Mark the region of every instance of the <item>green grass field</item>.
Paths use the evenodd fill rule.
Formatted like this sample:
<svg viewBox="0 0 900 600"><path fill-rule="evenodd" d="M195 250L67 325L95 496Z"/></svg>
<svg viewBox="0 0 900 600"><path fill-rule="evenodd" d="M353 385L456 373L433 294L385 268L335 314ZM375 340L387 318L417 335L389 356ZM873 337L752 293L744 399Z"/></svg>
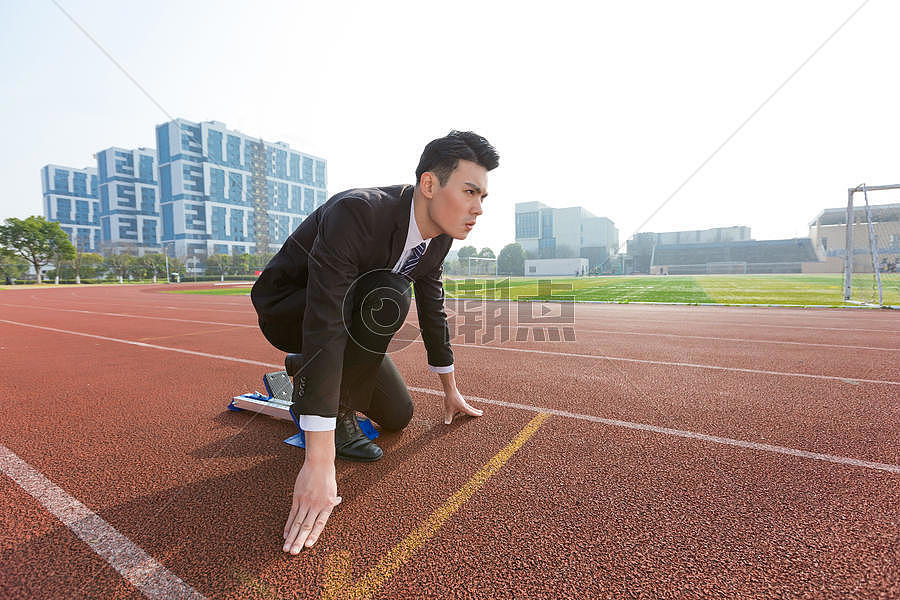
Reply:
<svg viewBox="0 0 900 600"><path fill-rule="evenodd" d="M566 278L525 278L471 279L445 278L445 289L447 297L508 298L518 300L547 300L560 299L582 301L747 304L818 305L842 306L843 274L781 274L774 275L629 276ZM870 274L854 275L854 300L877 301L877 292L874 287L874 276ZM884 274L882 280L885 304L900 306L900 274ZM188 290L172 290L173 293L228 295L247 295L250 287L227 287L220 289Z"/></svg>

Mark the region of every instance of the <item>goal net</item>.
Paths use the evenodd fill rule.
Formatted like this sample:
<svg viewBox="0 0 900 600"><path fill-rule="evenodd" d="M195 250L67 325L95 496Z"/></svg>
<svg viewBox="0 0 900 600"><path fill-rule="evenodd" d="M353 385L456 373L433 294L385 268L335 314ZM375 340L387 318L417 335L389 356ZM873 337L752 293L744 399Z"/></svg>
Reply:
<svg viewBox="0 0 900 600"><path fill-rule="evenodd" d="M844 251L844 299L850 303L880 306L900 306L900 186L869 186L861 185L849 191L847 205Z"/></svg>
<svg viewBox="0 0 900 600"><path fill-rule="evenodd" d="M497 262L496 258L486 258L470 257L460 261L463 272L467 277L488 276L497 276Z"/></svg>

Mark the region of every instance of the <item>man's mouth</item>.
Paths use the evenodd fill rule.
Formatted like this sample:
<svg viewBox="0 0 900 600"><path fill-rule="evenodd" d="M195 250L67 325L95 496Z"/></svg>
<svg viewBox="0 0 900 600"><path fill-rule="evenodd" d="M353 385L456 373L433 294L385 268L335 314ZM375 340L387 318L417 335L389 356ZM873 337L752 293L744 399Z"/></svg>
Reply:
<svg viewBox="0 0 900 600"><path fill-rule="evenodd" d="M473 228L475 224L475 221L471 221L473 222L469 222L465 223L465 227L467 231L471 231Z"/></svg>

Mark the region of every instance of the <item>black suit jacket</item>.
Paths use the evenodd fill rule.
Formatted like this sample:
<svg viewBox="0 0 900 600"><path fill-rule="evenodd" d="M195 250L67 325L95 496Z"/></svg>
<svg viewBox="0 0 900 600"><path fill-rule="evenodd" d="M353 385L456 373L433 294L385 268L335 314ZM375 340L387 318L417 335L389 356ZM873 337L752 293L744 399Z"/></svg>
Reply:
<svg viewBox="0 0 900 600"><path fill-rule="evenodd" d="M298 413L334 417L338 411L344 352L349 337L345 325L351 322L352 302L345 302L348 290L359 276L376 269L392 269L402 254L408 232L413 185L348 190L335 195L308 216L288 238L253 285L251 296L263 333L272 344L286 352L303 352L307 382L302 405L294 408ZM454 364L444 304L442 265L452 243L452 236L441 234L430 241L425 253L408 277L413 281L420 327L430 366L444 366Z"/></svg>

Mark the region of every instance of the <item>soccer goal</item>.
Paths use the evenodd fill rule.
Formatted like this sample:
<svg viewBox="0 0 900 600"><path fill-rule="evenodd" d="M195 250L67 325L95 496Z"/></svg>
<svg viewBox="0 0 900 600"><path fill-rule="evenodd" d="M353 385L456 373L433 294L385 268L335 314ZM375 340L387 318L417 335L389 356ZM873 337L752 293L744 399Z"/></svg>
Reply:
<svg viewBox="0 0 900 600"><path fill-rule="evenodd" d="M874 203L870 197L873 192L888 190L900 190L900 184L872 186L862 184L848 190L844 254L844 300L849 303L882 306L888 306L900 304L900 214L900 203Z"/></svg>
<svg viewBox="0 0 900 600"><path fill-rule="evenodd" d="M469 257L463 261L465 268L467 277L488 276L497 276L497 262L496 258L489 258Z"/></svg>

